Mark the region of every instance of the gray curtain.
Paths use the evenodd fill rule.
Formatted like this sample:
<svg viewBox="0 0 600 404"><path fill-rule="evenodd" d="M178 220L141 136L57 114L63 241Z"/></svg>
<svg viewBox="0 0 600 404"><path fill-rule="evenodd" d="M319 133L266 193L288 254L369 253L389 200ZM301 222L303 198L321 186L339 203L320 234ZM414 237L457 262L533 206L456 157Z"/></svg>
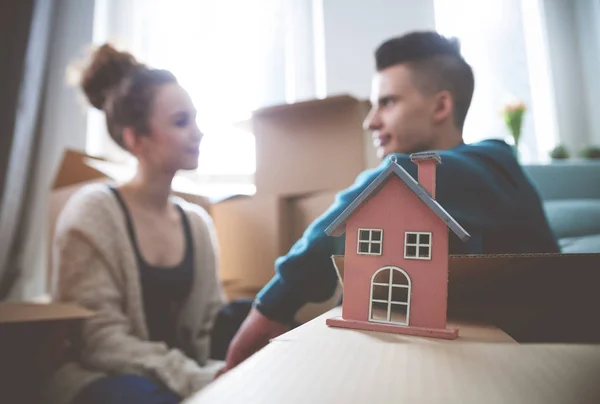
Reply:
<svg viewBox="0 0 600 404"><path fill-rule="evenodd" d="M43 94L54 5L54 0L21 0L17 1L0 2L0 50L3 62L0 66L0 76L2 92L0 96L0 182L0 300L4 299L19 274L19 238L23 236L23 223L32 181L32 173L38 151L38 125Z"/></svg>

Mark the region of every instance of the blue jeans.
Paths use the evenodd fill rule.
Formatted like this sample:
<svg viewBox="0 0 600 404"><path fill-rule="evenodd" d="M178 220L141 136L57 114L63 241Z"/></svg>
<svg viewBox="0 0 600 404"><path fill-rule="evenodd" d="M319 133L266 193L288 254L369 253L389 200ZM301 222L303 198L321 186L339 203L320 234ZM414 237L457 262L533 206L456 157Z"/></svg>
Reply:
<svg viewBox="0 0 600 404"><path fill-rule="evenodd" d="M97 380L86 387L81 393L77 395L72 404L177 404L181 402L181 398L162 385L146 377L134 375L122 374L107 377Z"/></svg>

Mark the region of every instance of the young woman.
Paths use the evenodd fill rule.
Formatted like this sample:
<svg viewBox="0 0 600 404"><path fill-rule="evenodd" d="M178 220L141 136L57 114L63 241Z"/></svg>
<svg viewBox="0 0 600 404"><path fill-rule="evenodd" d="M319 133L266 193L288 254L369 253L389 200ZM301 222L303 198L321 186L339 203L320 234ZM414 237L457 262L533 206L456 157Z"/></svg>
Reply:
<svg viewBox="0 0 600 404"><path fill-rule="evenodd" d="M189 96L170 72L150 68L137 62L131 54L119 52L108 44L96 50L82 77L81 85L90 103L105 113L108 130L113 140L138 159L137 173L131 181L118 187L100 184L86 186L73 196L62 211L55 234L55 265L59 274L58 300L74 302L97 313L83 324L81 344L76 350L75 360L60 368L49 385L47 402L62 404L124 403L165 404L177 403L212 382L222 363L210 360L211 336L216 318L225 303L217 274L215 236L210 216L201 208L170 195L172 179L177 171L197 168L202 134L196 124L196 111Z"/></svg>

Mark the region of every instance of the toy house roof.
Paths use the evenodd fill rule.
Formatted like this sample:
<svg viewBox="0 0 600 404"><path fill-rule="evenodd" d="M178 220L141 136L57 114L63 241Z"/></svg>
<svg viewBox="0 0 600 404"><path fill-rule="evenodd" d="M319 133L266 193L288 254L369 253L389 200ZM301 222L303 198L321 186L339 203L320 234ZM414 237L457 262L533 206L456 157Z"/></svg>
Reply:
<svg viewBox="0 0 600 404"><path fill-rule="evenodd" d="M355 210L381 189L392 175L395 175L403 181L413 193L419 197L440 219L444 221L449 228L463 241L466 241L471 237L460 224L434 199L431 196L427 190L420 184L402 167L393 158L392 161L386 169L378 176L373 181L325 230L326 235L332 235L338 231L346 229L340 229Z"/></svg>

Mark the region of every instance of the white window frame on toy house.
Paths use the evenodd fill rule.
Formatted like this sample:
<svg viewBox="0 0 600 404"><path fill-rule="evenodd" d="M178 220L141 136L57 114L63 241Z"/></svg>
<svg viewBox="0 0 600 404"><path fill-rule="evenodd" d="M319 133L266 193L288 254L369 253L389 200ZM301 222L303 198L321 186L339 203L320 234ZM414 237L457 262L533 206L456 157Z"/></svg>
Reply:
<svg viewBox="0 0 600 404"><path fill-rule="evenodd" d="M405 234L404 257L406 259L427 260L431 260L432 250L432 232L409 232L408 230ZM420 256L419 251L421 247L428 247L428 256ZM429 235L429 243L421 243L421 235ZM416 243L409 243L409 235L416 235ZM415 256L408 254L408 247L415 247Z"/></svg>
<svg viewBox="0 0 600 404"><path fill-rule="evenodd" d="M383 243L383 229L373 229L359 228L357 236L357 255L373 255L378 256L382 255ZM379 232L380 234L379 240L373 240L373 232ZM366 244L368 248L367 247L368 252L361 252L361 244ZM379 245L379 252L372 252L372 245ZM364 231L368 232L368 239L361 239L361 235Z"/></svg>
<svg viewBox="0 0 600 404"><path fill-rule="evenodd" d="M371 279L371 285L369 299L369 321L373 322L389 324L406 325L410 325L410 311L411 289L411 280L409 275L403 270L397 267L391 266L387 266L381 268L374 273ZM401 305L406 306L406 318L404 322L395 321L391 321L391 309L392 305ZM386 320L373 319L373 307L374 303L380 303L387 304L387 313ZM388 295L387 299L374 299L373 296L375 286L388 286ZM407 289L406 301L397 301L393 299L392 294L394 288L403 288ZM395 271L401 273L405 278L407 282L406 284L397 284L393 283L394 278L393 275ZM389 277L387 282L375 282L377 275L384 270L389 270Z"/></svg>

